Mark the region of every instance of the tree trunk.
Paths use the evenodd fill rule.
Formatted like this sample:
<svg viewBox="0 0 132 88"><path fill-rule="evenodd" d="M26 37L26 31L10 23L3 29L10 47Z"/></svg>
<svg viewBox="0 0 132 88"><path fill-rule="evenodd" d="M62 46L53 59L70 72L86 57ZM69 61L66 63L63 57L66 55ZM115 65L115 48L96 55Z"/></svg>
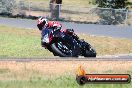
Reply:
<svg viewBox="0 0 132 88"><path fill-rule="evenodd" d="M58 20L59 19L60 11L60 7L61 5L59 4L62 4L62 0L50 0L50 9L51 15L51 19L54 19Z"/></svg>

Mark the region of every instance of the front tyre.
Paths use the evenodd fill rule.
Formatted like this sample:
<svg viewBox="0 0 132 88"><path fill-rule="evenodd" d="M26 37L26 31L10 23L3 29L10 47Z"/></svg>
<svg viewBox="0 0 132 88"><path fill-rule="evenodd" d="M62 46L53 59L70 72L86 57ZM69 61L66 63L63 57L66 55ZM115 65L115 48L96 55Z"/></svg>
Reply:
<svg viewBox="0 0 132 88"><path fill-rule="evenodd" d="M53 53L61 57L76 57L76 54L74 54L74 48L73 44L69 43L71 42L65 41L60 41L56 42L51 45L52 51Z"/></svg>

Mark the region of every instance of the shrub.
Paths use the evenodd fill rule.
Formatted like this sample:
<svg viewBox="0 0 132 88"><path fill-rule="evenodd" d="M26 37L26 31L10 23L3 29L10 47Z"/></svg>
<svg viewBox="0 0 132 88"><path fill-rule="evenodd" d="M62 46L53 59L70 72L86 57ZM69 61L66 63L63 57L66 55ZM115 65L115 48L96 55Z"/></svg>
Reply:
<svg viewBox="0 0 132 88"><path fill-rule="evenodd" d="M98 7L111 8L118 9L127 7L126 6L126 4L127 0L98 0L96 1L98 5Z"/></svg>
<svg viewBox="0 0 132 88"><path fill-rule="evenodd" d="M96 0L96 2L98 5L98 7L106 8L110 8L108 9L101 9L98 13L98 14L101 19L100 18L100 23L106 24L110 24L108 25L112 24L116 24L123 23L126 18L126 10L128 10L124 8L126 8L126 4L127 0ZM115 9L123 9L121 10L113 10Z"/></svg>
<svg viewBox="0 0 132 88"><path fill-rule="evenodd" d="M17 1L13 0L0 0L0 2L1 6L0 4L1 8L0 6L1 10L0 13L5 13L8 14L6 13L11 14L12 13L14 6L15 8L15 2Z"/></svg>

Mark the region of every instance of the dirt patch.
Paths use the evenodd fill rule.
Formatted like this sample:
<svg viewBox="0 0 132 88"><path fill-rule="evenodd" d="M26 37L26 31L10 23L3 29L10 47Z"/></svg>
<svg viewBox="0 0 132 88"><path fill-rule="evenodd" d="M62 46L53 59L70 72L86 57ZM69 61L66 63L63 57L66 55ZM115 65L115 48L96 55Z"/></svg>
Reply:
<svg viewBox="0 0 132 88"><path fill-rule="evenodd" d="M69 74L71 75L75 75L78 67L81 65L83 66L87 73L101 73L99 74L108 73L116 73L118 74L123 73L127 73L132 72L131 70L132 66L132 61L38 61L24 62L8 61L0 61L0 70L2 70L2 73L0 73L0 80L3 79L13 79L11 78L19 79L23 79L30 78L32 75L37 74L45 76L57 76ZM4 70L5 72L5 73L3 72Z"/></svg>

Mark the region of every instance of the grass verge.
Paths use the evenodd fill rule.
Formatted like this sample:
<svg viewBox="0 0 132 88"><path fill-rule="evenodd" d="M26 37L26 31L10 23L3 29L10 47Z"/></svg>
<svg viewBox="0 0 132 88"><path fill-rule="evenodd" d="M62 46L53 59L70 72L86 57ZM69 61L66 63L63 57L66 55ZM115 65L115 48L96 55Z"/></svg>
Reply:
<svg viewBox="0 0 132 88"><path fill-rule="evenodd" d="M1 88L130 88L132 85L132 84L87 84L83 86L79 86L76 82L74 77L68 76L64 77L66 76L61 76L63 77L60 77L56 79L51 80L49 79L37 79L24 81L20 80L8 81L2 81L2 82L0 81Z"/></svg>
<svg viewBox="0 0 132 88"><path fill-rule="evenodd" d="M75 78L76 72L75 74L77 67L81 64L82 64L84 68L88 68L84 70L89 74L93 73L94 74L100 73L98 74L111 74L113 73L118 74L122 74L126 73L132 75L132 61L36 61L38 62L33 61L29 62L25 62L5 61L0 61L0 88L130 88L132 85L132 83L128 84L87 84L83 86L79 86L76 81Z"/></svg>
<svg viewBox="0 0 132 88"><path fill-rule="evenodd" d="M41 47L40 42L40 34L39 30L35 30L25 29L11 27L5 26L0 26L0 57L47 57L54 56L49 51ZM121 54L132 53L132 40L128 39L118 39L114 38L102 37L92 36L84 34L79 34L80 38L84 39L92 45L97 51L98 55L106 55Z"/></svg>
<svg viewBox="0 0 132 88"><path fill-rule="evenodd" d="M48 50L42 48L40 45L40 32L37 30L22 29L18 28L8 27L4 26L0 26L0 42L1 40L0 45L0 57L37 57L52 56L52 54L47 51Z"/></svg>

